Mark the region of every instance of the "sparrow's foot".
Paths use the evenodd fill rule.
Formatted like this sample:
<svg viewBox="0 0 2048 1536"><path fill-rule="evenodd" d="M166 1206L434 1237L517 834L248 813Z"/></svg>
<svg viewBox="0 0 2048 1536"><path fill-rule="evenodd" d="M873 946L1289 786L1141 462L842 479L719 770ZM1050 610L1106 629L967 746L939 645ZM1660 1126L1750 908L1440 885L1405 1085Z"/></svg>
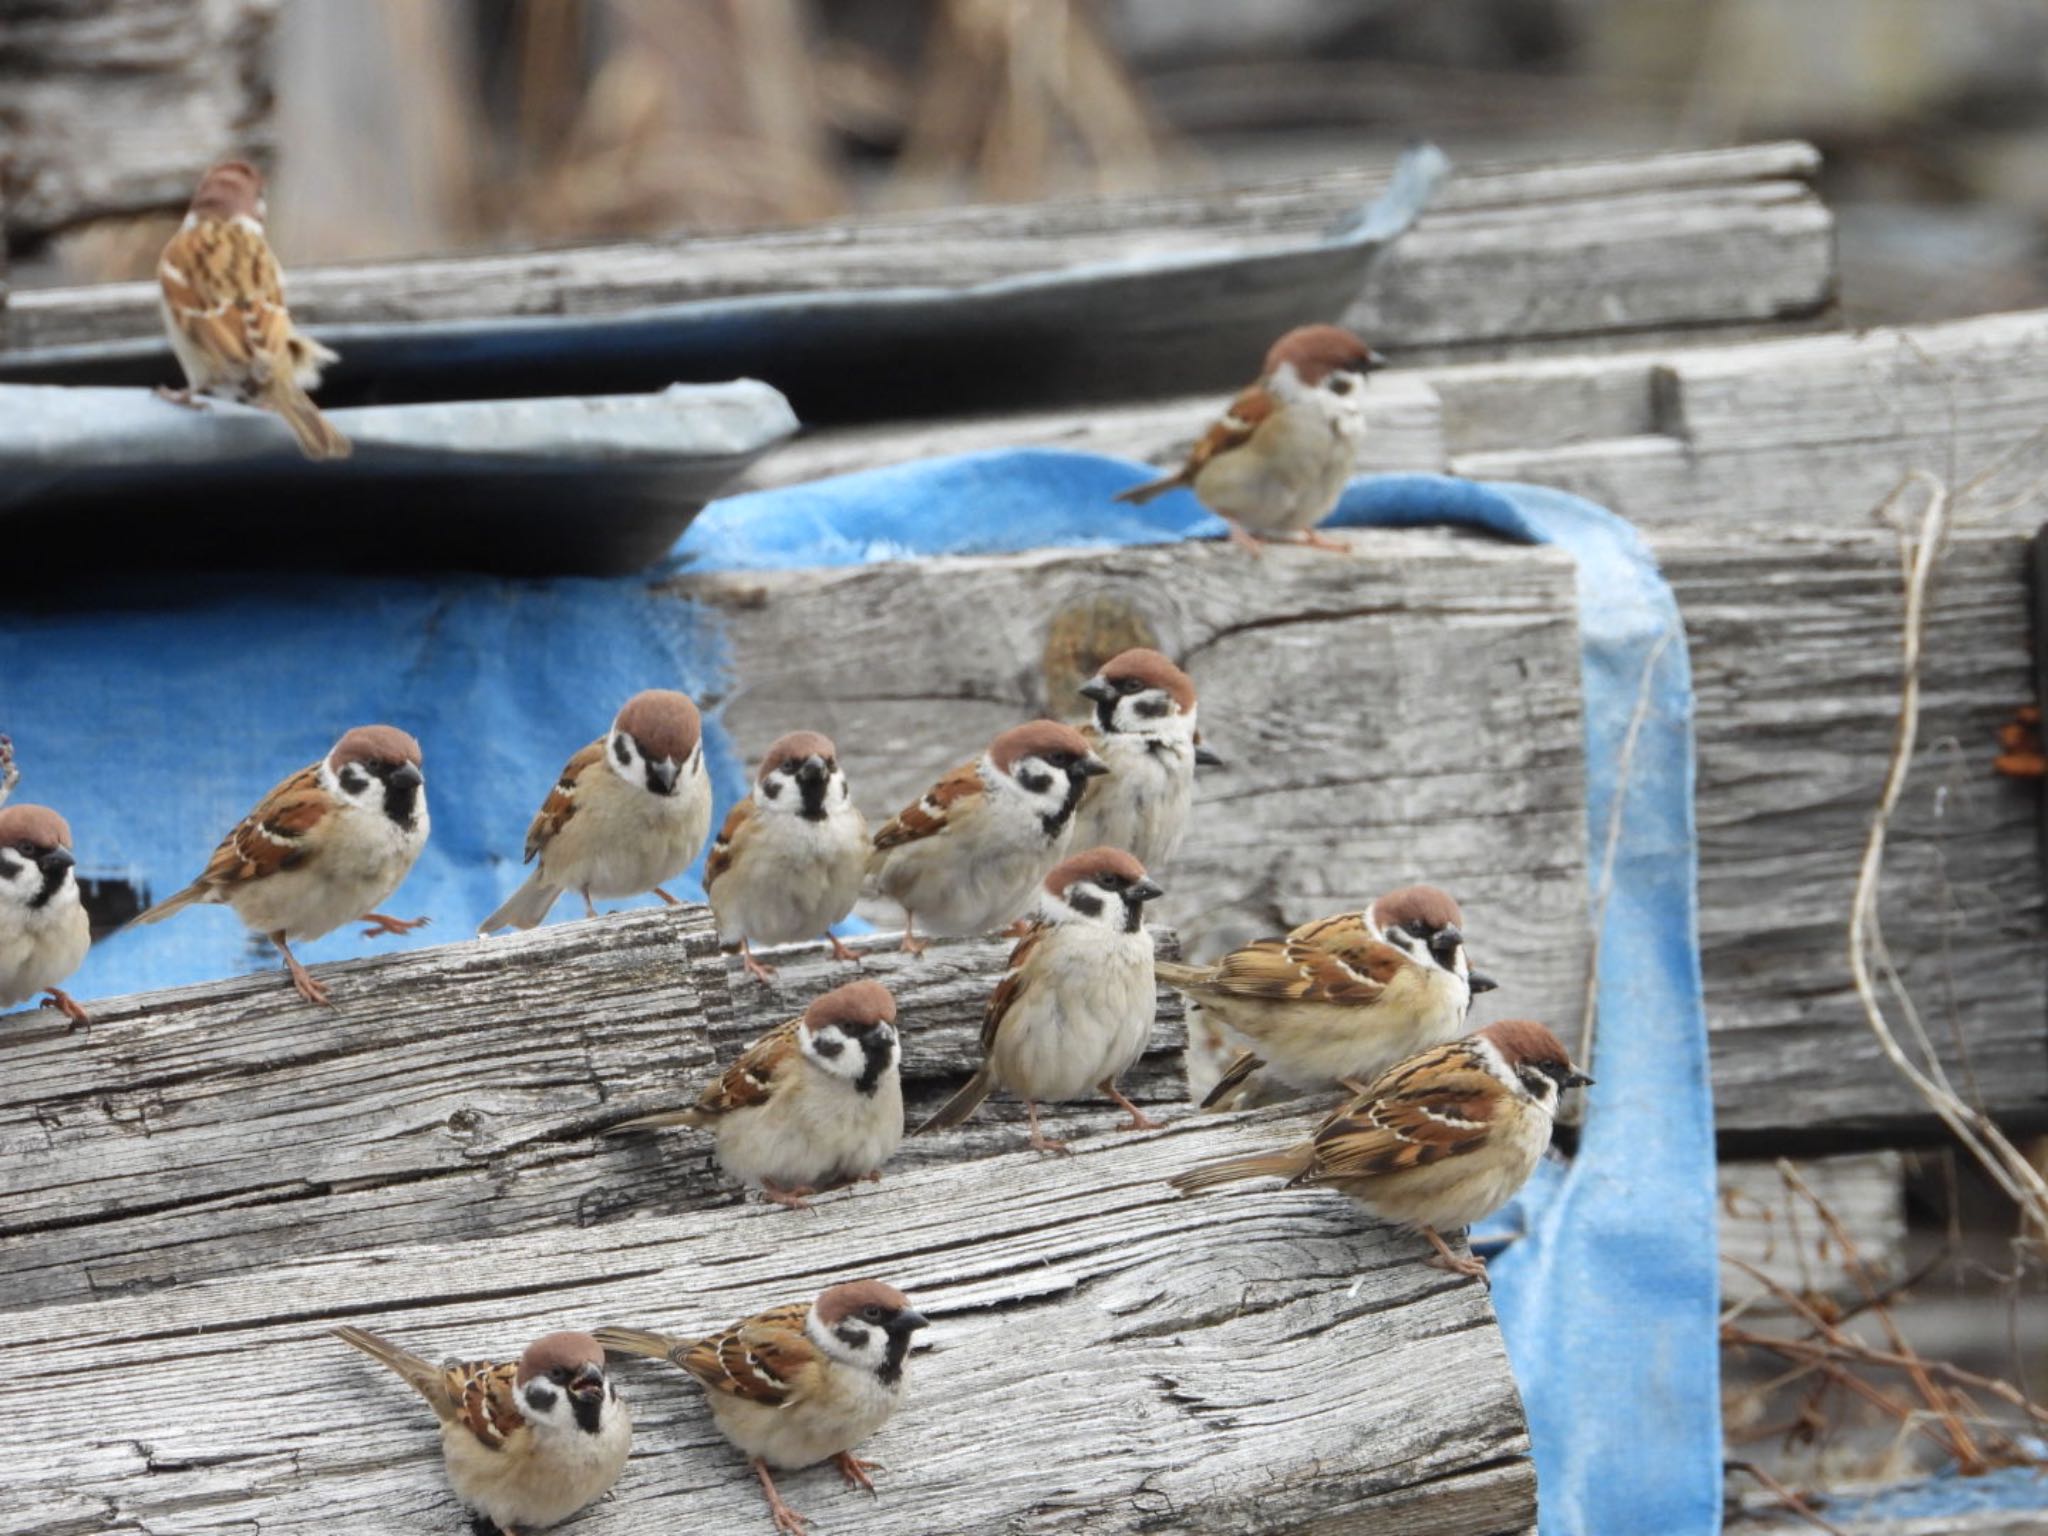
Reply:
<svg viewBox="0 0 2048 1536"><path fill-rule="evenodd" d="M1045 1135L1040 1127L1036 1103L1028 1100L1026 1104L1029 1121L1028 1145L1035 1151L1060 1155L1071 1155L1071 1149L1066 1142Z"/></svg>
<svg viewBox="0 0 2048 1536"><path fill-rule="evenodd" d="M159 385L154 391L157 396L171 403L195 410L202 410L206 408L204 401L189 388L174 389Z"/></svg>
<svg viewBox="0 0 2048 1536"><path fill-rule="evenodd" d="M1343 541L1322 533L1318 529L1310 528L1300 534L1298 542L1308 547L1338 553L1350 553L1350 547Z"/></svg>
<svg viewBox="0 0 2048 1536"><path fill-rule="evenodd" d="M660 898L663 903L671 907L677 907L684 904L678 899L658 886L653 889L653 894Z"/></svg>
<svg viewBox="0 0 2048 1536"><path fill-rule="evenodd" d="M400 936L413 932L430 924L432 918L424 916L408 920L394 918L381 913L371 912L363 914L359 920L371 925L362 930L361 937L365 939L388 935Z"/></svg>
<svg viewBox="0 0 2048 1536"><path fill-rule="evenodd" d="M869 1471L882 1469L879 1463L864 1461L843 1450L833 1457L833 1461L849 1485L873 1494L877 1491L868 1475Z"/></svg>
<svg viewBox="0 0 2048 1536"><path fill-rule="evenodd" d="M1001 931L1004 937L1012 939L1021 939L1031 931L1033 925L1029 919L1019 917Z"/></svg>
<svg viewBox="0 0 2048 1536"><path fill-rule="evenodd" d="M47 992L47 1004L61 1012L70 1020L70 1031L88 1029L93 1022L87 1010L62 989L50 988Z"/></svg>
<svg viewBox="0 0 2048 1536"><path fill-rule="evenodd" d="M810 1186L785 1187L764 1179L761 1183L761 1192L764 1198L772 1203L793 1210L813 1210L807 1197L817 1194L817 1190Z"/></svg>
<svg viewBox="0 0 2048 1536"><path fill-rule="evenodd" d="M1097 1088L1130 1116L1129 1121L1114 1128L1120 1131L1145 1131L1165 1128L1163 1123L1151 1118L1119 1091L1112 1080L1104 1080Z"/></svg>
<svg viewBox="0 0 2048 1536"><path fill-rule="evenodd" d="M1425 1225L1420 1228L1421 1233L1437 1252L1427 1262L1432 1266L1465 1276L1484 1280L1487 1272L1484 1262L1476 1257L1457 1255L1432 1227Z"/></svg>
<svg viewBox="0 0 2048 1536"><path fill-rule="evenodd" d="M1261 541L1238 523L1229 519L1225 519L1229 541L1245 549L1254 557L1262 558L1264 551Z"/></svg>
<svg viewBox="0 0 2048 1536"><path fill-rule="evenodd" d="M808 1536L807 1521L783 1501L775 1485L766 1463L759 1458L753 1458L751 1464L761 1484L775 1527L786 1536Z"/></svg>
<svg viewBox="0 0 2048 1536"><path fill-rule="evenodd" d="M282 934L272 934L272 941L279 949L285 961L294 986L300 996L310 1003L326 1006L333 1006L331 998L325 986L314 978L287 948Z"/></svg>
<svg viewBox="0 0 2048 1536"><path fill-rule="evenodd" d="M882 1182L883 1174L880 1169L874 1169L860 1176L860 1181L874 1183Z"/></svg>
<svg viewBox="0 0 2048 1536"><path fill-rule="evenodd" d="M589 893L587 889L581 893L585 906L587 919L594 919L599 915Z"/></svg>
<svg viewBox="0 0 2048 1536"><path fill-rule="evenodd" d="M837 960L859 966L863 963L861 955L847 946L837 935L828 933L826 936L831 946L833 957Z"/></svg>
<svg viewBox="0 0 2048 1536"><path fill-rule="evenodd" d="M747 973L765 985L772 984L777 974L774 968L763 963L753 957L748 946L743 941L739 952L743 967Z"/></svg>
<svg viewBox="0 0 2048 1536"><path fill-rule="evenodd" d="M906 912L906 924L899 947L903 952L916 956L922 956L929 948L929 942L919 938L914 934L913 918Z"/></svg>

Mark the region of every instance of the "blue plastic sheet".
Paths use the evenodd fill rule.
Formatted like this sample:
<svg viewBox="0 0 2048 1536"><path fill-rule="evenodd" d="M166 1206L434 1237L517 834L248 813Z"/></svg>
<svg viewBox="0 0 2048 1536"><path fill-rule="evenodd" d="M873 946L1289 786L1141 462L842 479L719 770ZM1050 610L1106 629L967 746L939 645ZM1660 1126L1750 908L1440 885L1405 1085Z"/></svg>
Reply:
<svg viewBox="0 0 2048 1536"><path fill-rule="evenodd" d="M1634 530L1596 506L1551 490L1408 475L1356 481L1335 519L1349 525L1458 524L1567 548L1579 559L1592 870L1602 871L1616 796L1623 800L1603 922L1593 1096L1578 1158L1543 1172L1500 1227L1520 1233L1494 1263L1494 1294L1529 1417L1548 1536L1641 1531L1680 1536L1714 1531L1721 1511L1713 1145L1695 930L1690 686L1676 606ZM250 597L250 582L140 594L96 613L0 616L0 724L14 733L25 773L20 798L53 802L73 819L85 865L130 867L161 897L197 870L217 838L276 778L322 753L342 725L383 718L416 731L424 745L435 833L391 911L434 914L441 926L394 942L409 945L458 937L516 883L524 825L563 759L602 730L620 699L646 685L704 691L721 675L720 641L686 605L651 594L645 581L522 583L473 579L420 583L302 583L281 597ZM1150 542L1221 531L1185 492L1133 509L1109 498L1147 473L1134 464L1084 455L1021 451L933 461L727 500L707 508L676 548L676 560L696 570L841 565L903 556ZM208 909L98 945L73 990L85 997L245 969L248 943L225 909ZM714 719L708 733L721 812L741 791L745 773ZM306 950L312 960L365 952L347 929ZM1641 699L1643 712L1624 783L1621 758ZM1569 1042L1579 1021L1556 1021Z"/></svg>

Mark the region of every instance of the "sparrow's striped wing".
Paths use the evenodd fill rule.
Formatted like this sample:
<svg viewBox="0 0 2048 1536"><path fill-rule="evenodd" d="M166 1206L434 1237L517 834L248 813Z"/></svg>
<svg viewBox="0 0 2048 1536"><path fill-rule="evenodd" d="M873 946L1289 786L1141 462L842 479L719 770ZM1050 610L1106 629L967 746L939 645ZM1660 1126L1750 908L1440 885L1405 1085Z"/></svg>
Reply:
<svg viewBox="0 0 2048 1536"><path fill-rule="evenodd" d="M679 1363L709 1391L776 1407L791 1403L805 1394L809 1374L817 1367L817 1352L803 1333L810 1304L799 1302L770 1309L693 1345Z"/></svg>
<svg viewBox="0 0 2048 1536"><path fill-rule="evenodd" d="M524 862L532 862L575 813L578 787L584 776L601 765L605 747L605 740L601 737L573 755L529 827L524 848Z"/></svg>
<svg viewBox="0 0 2048 1536"><path fill-rule="evenodd" d="M1310 1182L1388 1175L1472 1152L1484 1146L1508 1092L1480 1060L1469 1041L1460 1040L1423 1052L1390 1069L1372 1084L1368 1092L1331 1115L1313 1135L1315 1159L1305 1178Z"/></svg>
<svg viewBox="0 0 2048 1536"><path fill-rule="evenodd" d="M256 380L297 371L293 329L284 300L278 267L263 235L253 223L240 219L201 218L174 235L161 256L158 277L171 320L187 338L231 375Z"/></svg>
<svg viewBox="0 0 2048 1536"><path fill-rule="evenodd" d="M749 798L740 801L733 806L715 840L706 864L704 881L707 894L723 875L730 871L750 840L756 823L754 802Z"/></svg>
<svg viewBox="0 0 2048 1536"><path fill-rule="evenodd" d="M929 837L943 830L958 806L984 791L978 763L969 762L954 769L936 784L915 804L905 809L881 828L874 836L874 849L882 851Z"/></svg>
<svg viewBox="0 0 2048 1536"><path fill-rule="evenodd" d="M1338 919L1337 926L1303 936L1304 929L1284 939L1261 940L1224 956L1204 989L1223 995L1277 1001L1304 1001L1363 1007L1375 1002L1408 959L1399 951Z"/></svg>
<svg viewBox="0 0 2048 1536"><path fill-rule="evenodd" d="M433 1365L373 1333L349 1325L333 1329L335 1335L383 1363L422 1396L442 1423L461 1422L485 1447L500 1448L525 1422L516 1399L517 1364L482 1361Z"/></svg>
<svg viewBox="0 0 2048 1536"><path fill-rule="evenodd" d="M1028 967L1047 930L1043 923L1033 923L1014 946L1004 975L991 995L985 1009L980 1042L984 1058L991 1052L1002 1027L1026 989Z"/></svg>
<svg viewBox="0 0 2048 1536"><path fill-rule="evenodd" d="M310 852L321 824L332 810L328 794L319 783L319 765L313 763L279 784L220 842L196 884L219 889L247 884L294 867Z"/></svg>
<svg viewBox="0 0 2048 1536"><path fill-rule="evenodd" d="M1214 459L1248 443L1261 425L1277 412L1278 404L1261 382L1248 387L1235 398L1223 416L1216 420L1191 450L1182 473L1183 480L1192 481Z"/></svg>
<svg viewBox="0 0 2048 1536"><path fill-rule="evenodd" d="M800 1020L792 1019L752 1043L701 1095L695 1107L702 1116L718 1116L765 1103L772 1094L776 1079L795 1065L801 1057L798 1036Z"/></svg>

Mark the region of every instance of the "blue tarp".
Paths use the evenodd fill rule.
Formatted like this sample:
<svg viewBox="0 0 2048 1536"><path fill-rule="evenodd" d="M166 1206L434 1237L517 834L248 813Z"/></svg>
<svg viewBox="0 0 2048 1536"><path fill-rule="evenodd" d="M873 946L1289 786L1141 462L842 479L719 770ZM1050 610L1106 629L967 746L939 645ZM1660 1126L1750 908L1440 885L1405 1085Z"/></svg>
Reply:
<svg viewBox="0 0 2048 1536"><path fill-rule="evenodd" d="M302 581L277 597L257 578L111 596L104 611L0 616L0 724L13 733L25 775L19 798L52 802L72 817L85 866L133 870L161 897L197 871L217 838L277 777L322 753L341 726L381 718L413 729L424 742L434 836L391 911L433 914L441 925L397 944L457 939L515 883L525 823L563 759L602 729L620 698L655 683L706 693L721 675L719 638L689 609L635 581ZM1548 1536L1641 1531L1687 1536L1717 1528L1721 1499L1712 1123L1695 932L1690 679L1674 601L1633 529L1595 506L1552 490L1403 475L1354 482L1335 521L1356 525L1458 524L1567 548L1579 559L1592 870L1602 870L1614 799L1625 794L1602 933L1596 1084L1577 1160L1540 1177L1499 1227L1521 1234L1494 1263L1494 1293L1529 1416ZM1022 450L929 462L731 499L708 508L675 551L694 570L840 565L900 556L1151 542L1221 530L1184 492L1138 510L1109 500L1145 473L1128 462ZM213 976L246 967L247 942L225 909L205 909L97 946L73 989L84 997ZM741 790L745 771L713 719L708 736L722 811ZM365 952L348 930L304 951L313 960ZM1647 701L1624 790L1620 758L1640 698Z"/></svg>

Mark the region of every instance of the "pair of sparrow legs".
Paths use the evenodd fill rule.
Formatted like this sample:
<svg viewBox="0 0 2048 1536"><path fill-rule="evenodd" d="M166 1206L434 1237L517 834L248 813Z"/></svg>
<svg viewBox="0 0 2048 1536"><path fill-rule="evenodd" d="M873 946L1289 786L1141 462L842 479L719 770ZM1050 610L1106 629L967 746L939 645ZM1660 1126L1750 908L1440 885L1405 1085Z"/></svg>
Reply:
<svg viewBox="0 0 2048 1536"><path fill-rule="evenodd" d="M744 969L757 980L765 984L772 984L777 974L777 970L753 957L748 941L742 939L739 948L739 953ZM834 959L859 966L863 964L860 955L846 946L837 935L827 932L824 936L830 944Z"/></svg>
<svg viewBox="0 0 2048 1536"><path fill-rule="evenodd" d="M765 1460L755 1457L749 1463L760 1481L775 1527L787 1536L808 1536L807 1519L782 1500ZM882 1470L881 1464L861 1460L845 1450L830 1458L850 1486L873 1494L877 1491L867 1473L873 1470Z"/></svg>
<svg viewBox="0 0 2048 1536"><path fill-rule="evenodd" d="M1350 546L1313 528L1304 530L1292 539L1272 538L1255 534L1230 518L1222 518L1226 525L1228 541L1247 550L1255 557L1262 557L1266 543L1292 543L1329 552L1348 553Z"/></svg>
<svg viewBox="0 0 2048 1536"><path fill-rule="evenodd" d="M324 983L315 979L289 948L286 933L281 930L267 935L269 940L282 956L295 988L306 1001L319 1005L333 1006L331 997ZM428 925L432 919L425 916L408 920L394 918L382 913L364 913L359 920L371 925L362 930L361 936L366 939L387 935L404 935Z"/></svg>
<svg viewBox="0 0 2048 1536"><path fill-rule="evenodd" d="M1097 1085L1098 1090L1129 1115L1129 1120L1112 1129L1127 1132L1164 1129L1164 1124L1149 1117L1119 1090L1113 1079L1106 1079ZM1071 1149L1067 1142L1045 1135L1040 1125L1036 1101L1026 1099L1025 1104L1029 1125L1028 1145L1037 1152L1070 1155Z"/></svg>

